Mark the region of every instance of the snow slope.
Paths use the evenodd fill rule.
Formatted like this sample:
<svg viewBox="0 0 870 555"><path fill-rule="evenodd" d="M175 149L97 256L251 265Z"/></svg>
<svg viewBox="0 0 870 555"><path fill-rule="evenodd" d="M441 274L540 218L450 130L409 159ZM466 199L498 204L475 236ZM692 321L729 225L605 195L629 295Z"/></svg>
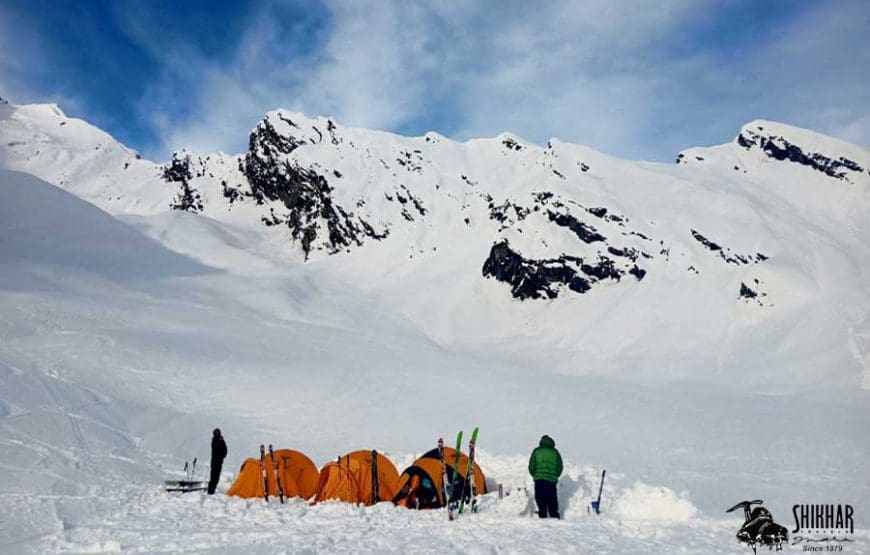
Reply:
<svg viewBox="0 0 870 555"><path fill-rule="evenodd" d="M854 504L861 529L866 529L868 489L868 352L867 151L781 125L774 134L832 161L843 157L864 169L836 177L787 156L771 157L762 141L744 128L740 135L757 143L688 150L675 165L627 162L554 140L544 149L508 135L459 144L433 134L416 139L341 127L327 119L273 111L252 135L252 149L243 155L180 156L165 166L148 162L84 122L67 118L55 107L1 105L1 164L0 200L0 461L8 478L0 489L0 549L6 552L99 550L272 552L276 541L287 551L559 551L654 552L679 544L689 552L734 552L737 525L724 510L743 498L762 498L778 518L787 522L790 505L810 499ZM319 464L355 448L379 448L403 467L440 437L480 424L483 470L514 493L502 502L487 498L480 516L449 527L438 514L340 506L265 506L262 502L200 496L172 497L159 491L159 482L193 456L207 460L209 429L220 424L230 444L223 488L261 441L303 450ZM559 487L566 521L543 524L528 517L526 454L544 432L552 434L570 465ZM594 519L585 513L599 470L608 467L604 516ZM587 282L587 292L577 282L553 280L549 267ZM556 298L516 298L523 291ZM759 295L740 297L742 283ZM509 251L492 252L506 238Z"/></svg>

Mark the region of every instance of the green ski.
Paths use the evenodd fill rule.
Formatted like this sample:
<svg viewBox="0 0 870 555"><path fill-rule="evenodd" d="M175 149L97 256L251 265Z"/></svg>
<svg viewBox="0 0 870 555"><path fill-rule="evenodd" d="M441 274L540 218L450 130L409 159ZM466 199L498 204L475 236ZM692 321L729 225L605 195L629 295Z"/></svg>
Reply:
<svg viewBox="0 0 870 555"><path fill-rule="evenodd" d="M473 431L469 444L469 452L466 464L466 469L464 479L463 489L458 510L460 514L464 511L465 505L465 489L467 486L469 492L472 511L476 513L475 489L473 468L476 443L479 428L475 427Z"/></svg>
<svg viewBox="0 0 870 555"><path fill-rule="evenodd" d="M451 492L447 507L449 520L454 520L456 511L458 505L457 492L459 488L457 488L458 467L459 465L461 444L463 433L461 430L457 436L455 452L454 456L450 490Z"/></svg>

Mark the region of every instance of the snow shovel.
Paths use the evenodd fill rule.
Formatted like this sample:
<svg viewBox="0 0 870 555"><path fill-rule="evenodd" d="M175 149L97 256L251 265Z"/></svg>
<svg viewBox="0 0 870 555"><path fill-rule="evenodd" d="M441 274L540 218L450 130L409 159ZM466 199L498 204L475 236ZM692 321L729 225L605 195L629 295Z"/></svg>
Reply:
<svg viewBox="0 0 870 555"><path fill-rule="evenodd" d="M596 515L600 514L600 505L603 487L604 480L605 478L606 470L603 469L601 479L598 496L597 500L591 501L591 506L594 511Z"/></svg>

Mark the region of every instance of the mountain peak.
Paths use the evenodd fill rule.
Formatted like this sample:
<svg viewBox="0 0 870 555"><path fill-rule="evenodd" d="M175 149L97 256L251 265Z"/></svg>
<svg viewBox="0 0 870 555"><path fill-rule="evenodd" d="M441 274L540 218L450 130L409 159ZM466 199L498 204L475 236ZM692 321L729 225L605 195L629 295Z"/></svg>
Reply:
<svg viewBox="0 0 870 555"><path fill-rule="evenodd" d="M714 147L686 149L677 156L677 163L687 165L724 165L745 173L752 167L761 163L774 161L803 166L821 175L853 184L870 182L870 153L867 149L837 138L780 122L758 119L743 125L739 133L731 143Z"/></svg>

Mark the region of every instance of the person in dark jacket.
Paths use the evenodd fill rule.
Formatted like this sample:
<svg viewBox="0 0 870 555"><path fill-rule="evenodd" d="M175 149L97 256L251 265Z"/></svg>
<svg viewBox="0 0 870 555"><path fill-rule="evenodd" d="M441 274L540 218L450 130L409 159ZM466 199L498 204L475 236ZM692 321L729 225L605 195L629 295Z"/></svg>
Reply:
<svg viewBox="0 0 870 555"><path fill-rule="evenodd" d="M539 518L560 518L558 506L557 490L556 485L563 470L563 462L560 454L555 448L555 441L545 434L541 439L538 447L533 450L529 462L529 471L535 482L535 498L538 508Z"/></svg>
<svg viewBox="0 0 870 555"><path fill-rule="evenodd" d="M211 472L208 487L208 495L214 494L220 478L223 462L227 454L227 447L223 437L219 428L214 429L211 447Z"/></svg>

